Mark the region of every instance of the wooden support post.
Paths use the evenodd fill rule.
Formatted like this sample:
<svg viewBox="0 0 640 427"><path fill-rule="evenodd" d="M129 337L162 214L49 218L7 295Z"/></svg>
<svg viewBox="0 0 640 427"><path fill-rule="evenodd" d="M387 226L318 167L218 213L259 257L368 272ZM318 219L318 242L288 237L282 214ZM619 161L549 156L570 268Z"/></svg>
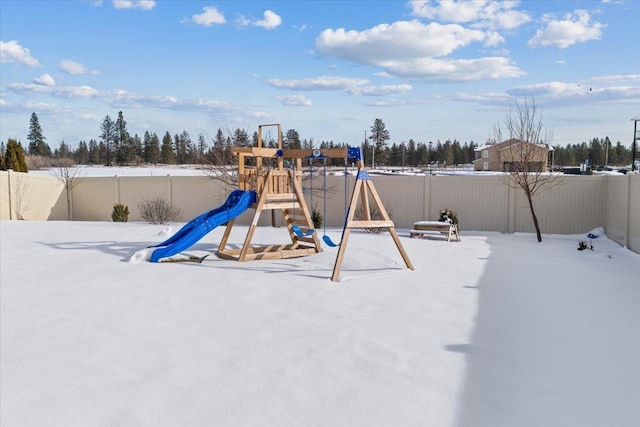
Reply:
<svg viewBox="0 0 640 427"><path fill-rule="evenodd" d="M415 269L403 246L397 233L393 222L389 216L367 172L363 170L359 170L354 189L340 244L331 279L333 281L338 281L341 267L346 249L351 228L387 228L407 268L413 271ZM376 220L372 219L369 193L382 217L382 220ZM358 221L353 220L359 197L365 219Z"/></svg>

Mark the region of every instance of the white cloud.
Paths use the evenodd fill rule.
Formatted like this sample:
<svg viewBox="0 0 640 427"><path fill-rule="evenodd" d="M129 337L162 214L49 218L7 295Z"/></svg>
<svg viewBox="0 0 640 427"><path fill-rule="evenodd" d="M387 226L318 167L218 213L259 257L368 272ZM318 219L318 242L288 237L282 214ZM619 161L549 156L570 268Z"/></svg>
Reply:
<svg viewBox="0 0 640 427"><path fill-rule="evenodd" d="M258 26L269 30L273 29L279 26L282 22L282 18L271 10L266 10L263 15L264 19L253 22L253 26Z"/></svg>
<svg viewBox="0 0 640 427"><path fill-rule="evenodd" d="M484 43L485 46L496 46L505 42L505 41L504 37L500 34L496 32L492 31L488 31L487 33L487 37Z"/></svg>
<svg viewBox="0 0 640 427"><path fill-rule="evenodd" d="M240 27L247 26L251 24L251 20L247 18L243 15L238 15L238 16L235 21L236 25Z"/></svg>
<svg viewBox="0 0 640 427"><path fill-rule="evenodd" d="M516 77L526 74L506 58L497 56L472 59L453 59L439 58L450 54L457 49L475 42L482 42L492 45L501 41L501 36L493 31L486 32L465 28L456 24L443 25L436 23L424 24L415 20L396 22L390 25L383 24L361 32L329 29L323 31L316 41L318 51L328 56L337 57L368 65L380 67L388 74L417 80L438 81L465 81L483 79L492 79Z"/></svg>
<svg viewBox="0 0 640 427"><path fill-rule="evenodd" d="M34 78L34 83L46 86L55 86L55 81L53 77L48 74L44 74L39 77Z"/></svg>
<svg viewBox="0 0 640 427"><path fill-rule="evenodd" d="M33 93L50 93L54 92L52 87L40 84L13 83L8 85L8 89L13 92L18 94Z"/></svg>
<svg viewBox="0 0 640 427"><path fill-rule="evenodd" d="M272 11L268 10L264 12L262 20L252 20L240 14L236 20L236 24L239 26L246 26L251 25L261 27L270 30L275 28L279 26L282 22L281 17Z"/></svg>
<svg viewBox="0 0 640 427"><path fill-rule="evenodd" d="M640 104L640 86L633 86L629 85L621 86L611 86L597 87L575 83L568 83L555 81L551 82L519 86L507 91L508 95L519 97L525 96L529 97L534 96L537 102L549 104L552 103L558 105L589 101L590 103L601 102L615 102L628 101Z"/></svg>
<svg viewBox="0 0 640 427"><path fill-rule="evenodd" d="M625 81L629 82L636 81L640 81L640 74L630 74L626 75L613 75L599 76L591 78L590 81L599 82L618 82Z"/></svg>
<svg viewBox="0 0 640 427"><path fill-rule="evenodd" d="M416 17L455 23L473 23L476 27L498 29L512 29L532 20L528 14L514 9L520 2L516 1L474 0L413 0L408 2L412 10L412 15Z"/></svg>
<svg viewBox="0 0 640 427"><path fill-rule="evenodd" d="M448 55L457 49L468 45L474 42L482 42L488 37L483 31L468 29L456 24L443 25L436 23L424 24L416 20L412 21L398 21L391 24L381 24L363 31L347 31L342 28L336 30L330 29L324 30L316 40L316 49L323 54L368 64L377 64L379 60L439 56Z"/></svg>
<svg viewBox="0 0 640 427"><path fill-rule="evenodd" d="M156 0L113 0L113 4L114 8L119 9L135 9L150 10L154 8L156 4Z"/></svg>
<svg viewBox="0 0 640 427"><path fill-rule="evenodd" d="M139 108L143 106L183 111L226 112L236 110L227 103L223 101L200 99L187 99L181 100L173 96L166 96L141 94L120 89L116 89L107 95L105 101L113 106L121 108Z"/></svg>
<svg viewBox="0 0 640 427"><path fill-rule="evenodd" d="M98 72L94 70L90 70L82 64L71 60L61 60L58 66L60 70L66 73L75 75L86 74L98 74Z"/></svg>
<svg viewBox="0 0 640 427"><path fill-rule="evenodd" d="M56 95L71 98L92 98L97 96L102 93L98 90L89 86L84 85L82 86L72 86L57 88L56 91Z"/></svg>
<svg viewBox="0 0 640 427"><path fill-rule="evenodd" d="M502 57L485 57L477 59L445 59L423 58L400 61L396 60L383 61L378 64L387 72L396 76L418 80L444 82L467 81L490 79L515 78L526 74L507 59Z"/></svg>
<svg viewBox="0 0 640 427"><path fill-rule="evenodd" d="M302 94L295 94L297 95L283 96L278 96L274 97L275 100L283 105L288 106L311 106L312 102Z"/></svg>
<svg viewBox="0 0 640 427"><path fill-rule="evenodd" d="M209 27L215 24L224 24L226 20L223 14L214 7L203 7L203 13L194 15L189 19L182 20L183 23L188 22L192 22L198 25Z"/></svg>
<svg viewBox="0 0 640 427"><path fill-rule="evenodd" d="M344 90L349 89L355 86L368 84L369 80L334 76L321 76L313 78L284 80L282 79L271 79L267 81L272 87L295 90L306 90L310 91L317 90Z"/></svg>
<svg viewBox="0 0 640 427"><path fill-rule="evenodd" d="M566 48L576 43L600 39L602 36L602 30L607 26L598 22L591 22L591 18L587 10L577 10L566 15L563 20L555 20L552 15L545 15L544 20L546 25L544 28L537 30L536 34L528 43L528 47L535 48L545 46L554 46L560 49Z"/></svg>
<svg viewBox="0 0 640 427"><path fill-rule="evenodd" d="M355 95L362 96L382 96L402 94L410 91L414 88L410 85L406 84L401 84L399 85L391 85L369 86L357 86L352 88L348 90L348 93Z"/></svg>
<svg viewBox="0 0 640 427"><path fill-rule="evenodd" d="M15 83L9 84L8 88L12 91L19 94L38 93L48 94L59 97L72 99L75 98L95 98L102 94L100 91L89 86L53 86L41 84L34 84Z"/></svg>
<svg viewBox="0 0 640 427"><path fill-rule="evenodd" d="M369 84L369 80L334 76L321 76L315 78L283 80L279 79L271 79L268 81L271 86L283 89L312 91L325 90L341 90L348 94L360 96L381 96L401 94L413 90L412 86L407 84L393 85L381 85L377 86ZM285 97L280 97L280 101L285 99Z"/></svg>
<svg viewBox="0 0 640 427"><path fill-rule="evenodd" d="M29 49L22 47L17 40L13 40L6 42L0 41L0 63L16 62L32 67L40 67L41 65L38 60L31 56Z"/></svg>

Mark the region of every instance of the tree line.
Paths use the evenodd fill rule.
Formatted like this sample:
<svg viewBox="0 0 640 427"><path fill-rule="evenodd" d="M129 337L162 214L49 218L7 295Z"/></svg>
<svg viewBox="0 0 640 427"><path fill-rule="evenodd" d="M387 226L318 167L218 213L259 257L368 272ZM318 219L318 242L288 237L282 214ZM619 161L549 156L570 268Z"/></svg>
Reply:
<svg viewBox="0 0 640 427"><path fill-rule="evenodd" d="M141 138L138 134L130 135L123 113L119 111L114 121L108 114L101 123L99 138L87 141L81 140L74 147L62 140L53 151L47 143L36 113L32 113L27 138L28 144L26 148L17 140L10 137L6 144L0 142L0 169L26 170L25 156L46 159L72 159L76 164L95 165L182 164L200 164L227 165L235 163L231 149L237 147L256 146L258 138L257 130L252 133L240 128L224 131L220 127L212 138L201 133L194 140L186 130L172 135L168 130L160 136L154 132L146 131ZM424 167L430 164L445 166L463 165L473 163L478 145L472 141L461 143L457 140L420 142L413 139L406 141L389 143L391 136L382 119L376 119L360 145L363 151L365 164L369 166L402 167ZM614 145L606 138L592 138L589 142L553 147L552 161L557 166L573 166L588 162L592 165L628 165L631 161L631 150L619 141ZM295 129L289 129L281 136L284 148L333 148L344 147L349 144L330 141L315 142L312 138L303 140ZM277 147L277 136L267 134L262 140L266 147ZM341 165L341 159L329 159L331 165Z"/></svg>

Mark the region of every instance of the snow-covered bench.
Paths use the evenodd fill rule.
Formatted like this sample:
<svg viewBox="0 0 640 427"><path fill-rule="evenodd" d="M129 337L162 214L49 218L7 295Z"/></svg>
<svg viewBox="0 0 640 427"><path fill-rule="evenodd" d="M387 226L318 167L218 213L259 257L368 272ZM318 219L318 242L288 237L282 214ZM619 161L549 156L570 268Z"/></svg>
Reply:
<svg viewBox="0 0 640 427"><path fill-rule="evenodd" d="M438 232L447 236L447 241L451 241L451 236L455 237L456 241L460 241L458 228L457 224L451 224L447 222L435 221L418 221L414 223L413 227L410 231L410 237L423 237L428 232Z"/></svg>

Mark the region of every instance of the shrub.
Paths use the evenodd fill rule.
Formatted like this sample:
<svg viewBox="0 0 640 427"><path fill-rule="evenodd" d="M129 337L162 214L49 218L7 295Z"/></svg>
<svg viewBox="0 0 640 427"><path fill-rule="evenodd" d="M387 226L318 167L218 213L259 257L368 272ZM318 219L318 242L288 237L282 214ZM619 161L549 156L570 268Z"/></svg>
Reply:
<svg viewBox="0 0 640 427"><path fill-rule="evenodd" d="M311 216L314 228L316 229L320 229L322 227L323 223L323 217L315 204L312 210Z"/></svg>
<svg viewBox="0 0 640 427"><path fill-rule="evenodd" d="M171 202L158 196L157 196L149 200L143 200L138 206L142 218L146 221L152 224L166 224L179 219L181 214L181 210Z"/></svg>
<svg viewBox="0 0 640 427"><path fill-rule="evenodd" d="M44 156L38 155L28 155L25 160L26 160L26 164L29 170L39 170L46 169L52 167L52 159Z"/></svg>
<svg viewBox="0 0 640 427"><path fill-rule="evenodd" d="M113 222L126 222L128 221L129 211L128 206L118 203L119 204L115 204L111 215Z"/></svg>
<svg viewBox="0 0 640 427"><path fill-rule="evenodd" d="M454 211L447 208L441 210L440 213L439 221L443 222L447 222L451 224L457 225L458 223L457 213Z"/></svg>

